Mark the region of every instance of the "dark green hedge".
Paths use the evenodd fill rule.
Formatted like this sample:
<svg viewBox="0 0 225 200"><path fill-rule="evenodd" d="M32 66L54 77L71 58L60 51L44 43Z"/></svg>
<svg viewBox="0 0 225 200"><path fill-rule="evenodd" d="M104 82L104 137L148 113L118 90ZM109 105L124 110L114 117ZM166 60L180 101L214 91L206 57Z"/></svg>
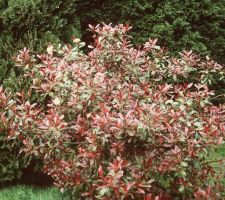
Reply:
<svg viewBox="0 0 225 200"><path fill-rule="evenodd" d="M75 0L0 0L0 26L1 30L0 35L0 81L9 76L10 71L13 66L10 60L13 55L20 49L24 47L28 47L34 51L40 52L49 42L54 43L58 43L59 41L68 42L70 41L72 35L80 35L80 27L79 20L75 13L76 11L76 7Z"/></svg>
<svg viewBox="0 0 225 200"><path fill-rule="evenodd" d="M147 40L149 37L154 38L159 38L159 43L169 48L170 52L176 53L184 49L192 49L197 53L204 55L209 55L219 62L221 63L225 63L225 0L203 0L199 1L193 0L163 0L151 0L98 0L86 1L78 0L78 9L81 20L83 31L86 29L88 23L98 23L102 21L107 23L114 22L112 23L129 22L133 27L132 34L134 43L139 44Z"/></svg>
<svg viewBox="0 0 225 200"><path fill-rule="evenodd" d="M29 164L30 159L26 157L25 157L23 153L20 153L20 147L22 144L18 141L6 141L6 133L1 132L0 135L0 187L2 182L7 182L21 178L22 170L26 168Z"/></svg>

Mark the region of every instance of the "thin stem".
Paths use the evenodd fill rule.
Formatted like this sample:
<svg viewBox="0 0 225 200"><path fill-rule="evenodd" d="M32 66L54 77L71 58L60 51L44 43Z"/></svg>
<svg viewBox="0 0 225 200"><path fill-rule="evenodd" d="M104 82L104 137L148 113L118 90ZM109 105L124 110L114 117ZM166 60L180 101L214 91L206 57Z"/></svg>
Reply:
<svg viewBox="0 0 225 200"><path fill-rule="evenodd" d="M208 164L222 161L225 159L217 159L219 160L214 160L206 162L203 164Z"/></svg>
<svg viewBox="0 0 225 200"><path fill-rule="evenodd" d="M210 100L223 96L225 96L225 94L222 94L215 96L211 98L210 99Z"/></svg>

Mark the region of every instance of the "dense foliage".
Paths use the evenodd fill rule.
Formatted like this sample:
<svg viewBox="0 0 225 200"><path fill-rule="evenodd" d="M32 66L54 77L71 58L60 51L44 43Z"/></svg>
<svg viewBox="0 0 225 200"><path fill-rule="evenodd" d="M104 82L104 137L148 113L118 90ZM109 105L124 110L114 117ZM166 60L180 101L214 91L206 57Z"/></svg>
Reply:
<svg viewBox="0 0 225 200"><path fill-rule="evenodd" d="M47 47L48 43L56 44L60 41L69 42L72 36L73 35L80 35L80 28L79 21L75 14L75 0L0 0L0 84L3 84L11 90L17 91L26 84L26 80L22 80L18 78L21 71L15 68L11 58L23 47L27 47L35 51L40 52ZM17 177L19 177L21 169L27 166L28 160L24 160L24 158L18 155L20 148L20 142L6 142L4 130L1 130L0 141L0 146L1 150L0 155L0 181L11 180Z"/></svg>
<svg viewBox="0 0 225 200"><path fill-rule="evenodd" d="M24 49L16 58L17 65L22 71L27 80L27 89L17 93L10 98L6 89L2 94L1 101L1 126L8 130L8 136L9 140L20 139L24 145L22 151L27 155L36 155L44 161L44 171L55 179L55 186L72 191L74 198L79 199L143 199L147 200L156 199L220 199L222 187L220 185L221 174L217 175L206 159L208 151L216 145L224 141L225 123L224 106L213 106L210 101L214 94L207 86L224 78L225 73L222 66L208 58L203 61L191 52L183 51L178 58L171 57L162 49L156 45L156 40L150 40L137 50L129 41L129 37L125 34L130 28L126 25L113 26L107 25L102 26L90 27L94 34L94 45L89 45L90 53L86 56L80 49L85 45L77 38L73 39L74 47L66 46L55 48L50 44L47 49L47 54L32 56L28 49Z"/></svg>
<svg viewBox="0 0 225 200"><path fill-rule="evenodd" d="M224 0L215 1L213 0L200 0L202 1L188 0L181 1L177 0L156 0L152 1L144 0L98 0L86 1L78 0L78 15L81 16L81 22L84 32L86 29L88 23L96 24L102 22L110 23L114 22L116 25L119 21L123 23L128 22L133 28L132 34L134 43L137 44L141 44L147 41L149 37L154 38L159 38L159 43L169 48L171 53L176 53L184 49L188 50L192 49L195 52L202 55L209 55L221 63L225 63L225 5Z"/></svg>
<svg viewBox="0 0 225 200"><path fill-rule="evenodd" d="M22 169L27 167L29 162L29 157L23 155L25 154L21 153L20 153L22 142L18 140L7 141L7 137L9 129L0 126L0 177L0 183L5 182L11 181L17 179L21 176L21 171ZM4 103L7 99L2 90L1 88L0 90L0 104ZM0 112L4 112L4 111L0 105Z"/></svg>

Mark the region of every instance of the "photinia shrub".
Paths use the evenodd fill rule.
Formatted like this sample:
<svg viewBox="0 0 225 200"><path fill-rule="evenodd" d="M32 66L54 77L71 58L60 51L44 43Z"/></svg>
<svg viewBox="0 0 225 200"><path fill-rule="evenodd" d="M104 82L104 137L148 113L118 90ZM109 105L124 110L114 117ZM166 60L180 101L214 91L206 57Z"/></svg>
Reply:
<svg viewBox="0 0 225 200"><path fill-rule="evenodd" d="M126 25L113 26L104 24L103 26L89 27L94 34L95 43L88 46L91 50L87 56L82 52L82 48L85 44L77 38L73 38L74 46L61 46L57 49L49 45L46 54L34 56L25 48L15 59L18 67L22 70L27 82L25 89L9 98L5 98L1 113L2 125L10 128L8 135L9 140L19 138L24 145L21 151L29 155L35 155L44 161L44 172L52 176L56 186L63 190L70 190L74 199L142 199L146 200L185 199L220 199L223 189L220 183L221 175L215 172L207 158L208 152L216 146L224 141L225 125L224 105L215 106L210 102L215 97L214 92L209 89L210 85L224 78L224 68L208 58L203 61L191 52L181 52L179 58L169 57L167 53L156 44L157 40L150 40L137 50L132 46L126 33L131 28ZM220 167L224 164L220 159Z"/></svg>

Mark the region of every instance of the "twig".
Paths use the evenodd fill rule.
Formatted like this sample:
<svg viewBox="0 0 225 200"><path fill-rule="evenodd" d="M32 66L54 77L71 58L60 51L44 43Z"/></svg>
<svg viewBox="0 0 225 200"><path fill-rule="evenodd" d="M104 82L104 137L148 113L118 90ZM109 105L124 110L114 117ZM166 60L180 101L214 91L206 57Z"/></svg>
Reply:
<svg viewBox="0 0 225 200"><path fill-rule="evenodd" d="M221 159L217 160L214 160L203 163L205 164L210 164L211 163L223 161L225 159Z"/></svg>

